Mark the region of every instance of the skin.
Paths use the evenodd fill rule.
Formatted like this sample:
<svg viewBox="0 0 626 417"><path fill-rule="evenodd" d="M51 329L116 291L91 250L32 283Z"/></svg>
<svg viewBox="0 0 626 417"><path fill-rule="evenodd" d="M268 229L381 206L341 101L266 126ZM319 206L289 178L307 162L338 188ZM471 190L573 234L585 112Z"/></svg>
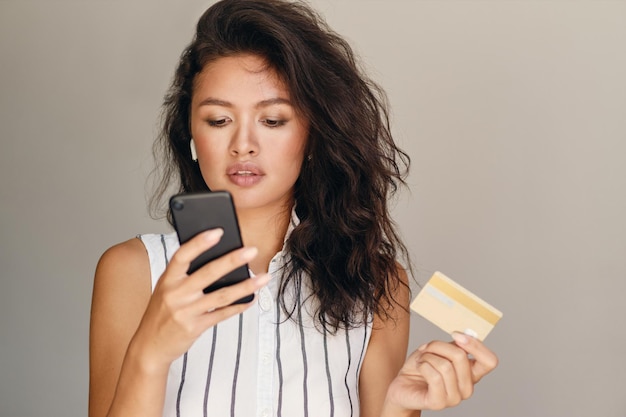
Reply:
<svg viewBox="0 0 626 417"><path fill-rule="evenodd" d="M270 259L281 249L293 203L293 188L304 158L308 126L289 101L289 91L261 58L250 54L220 59L207 65L196 79L191 107L191 128L203 177L211 189L227 189L233 196L245 246L208 264L189 276L185 275L191 260L218 242L222 230L213 230L197 236L176 251L152 294L147 253L139 239L132 239L108 249L98 262L93 289L90 340L90 384L89 413L91 417L128 415L161 416L168 370L171 363L186 351L202 333L221 321L240 313L254 303L230 306L232 302L263 287L270 279L266 273ZM360 378L361 417L418 416L422 409L439 409L455 405L472 395L474 384L497 365L497 357L478 341L460 334L450 343L435 341L424 345L406 359L409 329L409 313L400 307L393 307L390 321L376 317ZM208 294L201 291L230 270L248 262L256 277ZM406 307L409 302L409 293L402 289L395 297Z"/></svg>

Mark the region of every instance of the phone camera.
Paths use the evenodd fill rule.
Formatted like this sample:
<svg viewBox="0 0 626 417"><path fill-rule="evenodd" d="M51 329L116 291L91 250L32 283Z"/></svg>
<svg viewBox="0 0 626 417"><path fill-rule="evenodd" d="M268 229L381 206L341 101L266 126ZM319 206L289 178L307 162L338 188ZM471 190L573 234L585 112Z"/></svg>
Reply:
<svg viewBox="0 0 626 417"><path fill-rule="evenodd" d="M172 208L175 210L181 210L184 208L184 204L181 200L175 199L172 203Z"/></svg>

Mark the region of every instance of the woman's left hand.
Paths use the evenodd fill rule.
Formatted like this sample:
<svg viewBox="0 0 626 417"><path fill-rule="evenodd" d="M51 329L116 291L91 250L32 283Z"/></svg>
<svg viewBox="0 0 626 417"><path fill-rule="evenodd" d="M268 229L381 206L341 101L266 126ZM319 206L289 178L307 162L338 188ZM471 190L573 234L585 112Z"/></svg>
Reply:
<svg viewBox="0 0 626 417"><path fill-rule="evenodd" d="M398 374L389 387L386 398L384 408L390 415L401 415L412 410L438 410L456 405L473 395L474 386L483 377L494 369L498 363L497 356L481 342L474 338L461 333L453 333L454 342L433 341L422 346L409 356Z"/></svg>

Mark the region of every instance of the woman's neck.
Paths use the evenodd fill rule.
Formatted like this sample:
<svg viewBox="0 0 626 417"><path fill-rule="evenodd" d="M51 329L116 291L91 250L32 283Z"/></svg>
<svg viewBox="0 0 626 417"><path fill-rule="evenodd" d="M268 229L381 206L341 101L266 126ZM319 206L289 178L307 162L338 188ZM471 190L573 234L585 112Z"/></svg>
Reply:
<svg viewBox="0 0 626 417"><path fill-rule="evenodd" d="M286 207L280 210L259 208L260 209L237 210L238 219L243 242L244 246L253 246L257 248L259 252L256 258L248 264L250 268L255 274L267 273L269 263L276 253L282 249L286 232L288 228L291 215L291 207Z"/></svg>

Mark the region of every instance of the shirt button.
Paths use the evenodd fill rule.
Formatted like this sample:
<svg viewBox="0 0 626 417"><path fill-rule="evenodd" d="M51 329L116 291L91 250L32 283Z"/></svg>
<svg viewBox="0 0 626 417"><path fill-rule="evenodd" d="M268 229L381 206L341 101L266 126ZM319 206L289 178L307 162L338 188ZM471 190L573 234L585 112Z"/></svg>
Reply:
<svg viewBox="0 0 626 417"><path fill-rule="evenodd" d="M271 356L270 354L266 354L262 356L262 361L264 365L267 365L271 363Z"/></svg>
<svg viewBox="0 0 626 417"><path fill-rule="evenodd" d="M266 289L268 288L264 288L260 291L259 298L259 305L262 311L266 312L270 310L272 303L271 297L269 294L269 290Z"/></svg>
<svg viewBox="0 0 626 417"><path fill-rule="evenodd" d="M270 417L270 410L268 409L264 409L261 414L262 417Z"/></svg>

